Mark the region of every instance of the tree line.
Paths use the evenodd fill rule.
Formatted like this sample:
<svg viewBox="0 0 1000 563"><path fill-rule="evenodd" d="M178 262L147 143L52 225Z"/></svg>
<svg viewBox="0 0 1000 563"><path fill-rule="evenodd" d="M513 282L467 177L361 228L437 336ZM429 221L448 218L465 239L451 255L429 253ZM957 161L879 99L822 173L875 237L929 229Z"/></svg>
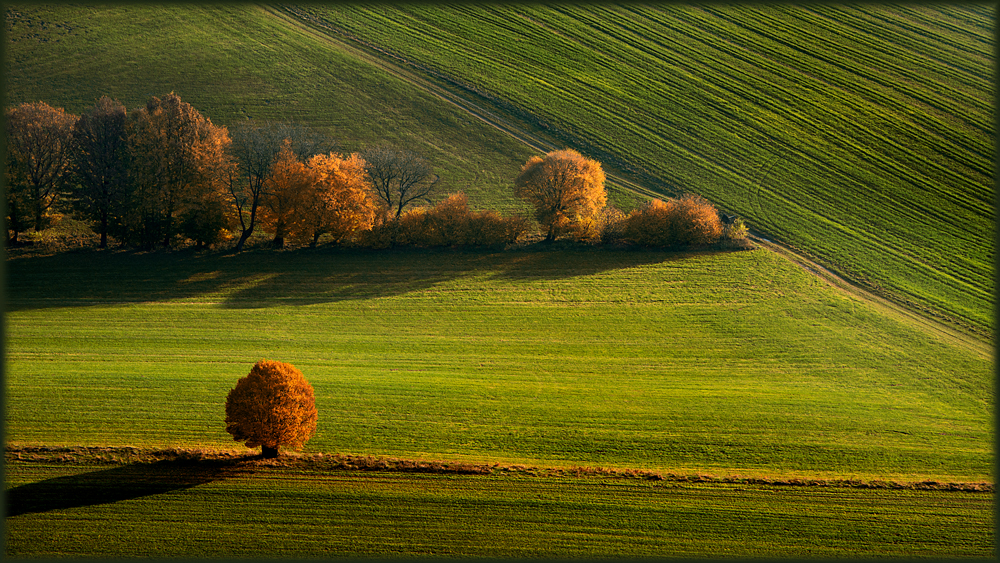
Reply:
<svg viewBox="0 0 1000 563"><path fill-rule="evenodd" d="M172 92L162 98L151 97L143 107L128 112L122 103L105 96L77 117L41 102L21 104L5 111L7 142L7 242L16 246L19 233L47 228L60 208L89 223L105 248L112 238L122 245L147 249L189 241L201 247L234 240L238 252L258 229L270 235L273 247L284 247L286 240L316 246L322 237L332 244L381 248L400 245L429 246L508 245L522 239L535 227L528 218L471 210L463 193L452 194L433 207L416 205L435 195L440 178L425 159L410 151L379 144L348 155L342 154L333 138L296 124L241 121L230 127L218 126ZM601 164L570 149L530 158L513 181L514 194L532 205L535 219L547 241L567 237L582 241L658 246L704 244L745 239L746 229L739 220L725 225L713 205L698 196L653 201L627 214L608 205Z"/></svg>

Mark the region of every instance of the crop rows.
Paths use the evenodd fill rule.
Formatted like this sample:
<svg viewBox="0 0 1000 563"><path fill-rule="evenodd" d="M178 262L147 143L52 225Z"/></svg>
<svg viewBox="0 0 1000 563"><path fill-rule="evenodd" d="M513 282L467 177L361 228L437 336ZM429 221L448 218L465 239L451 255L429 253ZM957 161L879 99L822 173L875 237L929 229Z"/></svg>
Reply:
<svg viewBox="0 0 1000 563"><path fill-rule="evenodd" d="M749 218L751 226L822 256L827 264L893 297L987 333L992 325L992 127L991 49L981 26L992 19L991 12L934 12L929 8L889 10L818 6L807 8L494 7L416 7L370 10L359 8L313 9L328 22L414 62L537 116L539 126L618 168L628 170L665 194L692 189Z"/></svg>

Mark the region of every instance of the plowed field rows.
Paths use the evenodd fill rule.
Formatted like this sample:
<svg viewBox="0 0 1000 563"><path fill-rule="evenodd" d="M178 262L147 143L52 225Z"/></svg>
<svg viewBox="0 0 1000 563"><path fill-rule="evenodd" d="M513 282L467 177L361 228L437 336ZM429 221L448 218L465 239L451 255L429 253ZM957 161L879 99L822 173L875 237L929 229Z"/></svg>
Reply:
<svg viewBox="0 0 1000 563"><path fill-rule="evenodd" d="M985 334L992 333L994 231L993 202L993 9L978 6L881 8L824 6L718 7L566 6L362 7L358 6L314 7L296 13L337 29L468 88L468 92L505 102L553 136L623 170L664 195L693 190L746 217L753 228L817 255L826 265L890 297Z"/></svg>

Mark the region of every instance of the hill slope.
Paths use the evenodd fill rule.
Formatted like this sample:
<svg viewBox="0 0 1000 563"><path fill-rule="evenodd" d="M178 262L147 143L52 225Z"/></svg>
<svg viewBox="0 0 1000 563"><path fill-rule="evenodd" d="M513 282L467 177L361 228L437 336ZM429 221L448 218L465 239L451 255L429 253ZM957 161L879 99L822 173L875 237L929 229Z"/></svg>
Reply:
<svg viewBox="0 0 1000 563"><path fill-rule="evenodd" d="M708 253L578 251L438 252L351 252L306 249L286 252L143 254L93 251L11 259L7 355L7 441L20 444L232 447L221 420L226 391L261 357L292 362L304 372L315 388L321 420L310 451L488 462L610 466L732 474L993 481L991 353L953 345L833 288L771 251Z"/></svg>
<svg viewBox="0 0 1000 563"><path fill-rule="evenodd" d="M993 333L994 196L993 191L993 8L984 6L879 8L822 6L798 7L479 6L445 7L427 5L368 8L346 5L292 10L297 15L398 58L530 120L555 139L596 156L652 190L670 195L693 190L748 218L754 229L816 255L825 265L900 302L949 319L984 335Z"/></svg>
<svg viewBox="0 0 1000 563"><path fill-rule="evenodd" d="M5 69L7 105L40 100L78 114L104 94L118 99L131 109L143 105L149 96L175 92L217 124L226 125L245 118L298 121L331 133L345 151L354 151L374 142L388 141L425 155L440 176L443 192L465 191L473 205L511 211L524 209L511 192L512 179L533 151L502 133L377 68L330 48L329 44L251 5L129 5L98 6L7 6Z"/></svg>
<svg viewBox="0 0 1000 563"><path fill-rule="evenodd" d="M78 112L106 93L134 108L151 95L175 91L221 125L246 117L292 119L329 129L349 151L385 139L426 153L441 175L445 192L466 191L474 205L508 211L525 209L510 193L510 180L533 150L449 104L288 20L290 15L341 41L351 38L464 96L477 99L550 140L590 152L645 193L695 191L747 218L754 229L812 254L826 266L892 299L985 336L992 335L994 280L992 25L996 12L988 6L879 8L861 7L628 7L398 6L373 9L344 5L288 10L244 6L12 7L7 9L7 103L41 100ZM638 200L620 189L612 199L627 209Z"/></svg>

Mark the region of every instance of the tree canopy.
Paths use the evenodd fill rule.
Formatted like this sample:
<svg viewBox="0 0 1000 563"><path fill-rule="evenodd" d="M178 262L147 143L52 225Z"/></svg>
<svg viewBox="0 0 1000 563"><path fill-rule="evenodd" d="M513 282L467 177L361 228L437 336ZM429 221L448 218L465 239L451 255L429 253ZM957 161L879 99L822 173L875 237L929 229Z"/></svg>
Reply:
<svg viewBox="0 0 1000 563"><path fill-rule="evenodd" d="M574 232L581 238L587 238L592 235L599 213L606 204L605 175L599 162L584 157L576 151L568 149L548 153L544 158L536 156L528 160L515 180L515 195L534 205L536 218L547 232L546 240L550 241L563 232Z"/></svg>
<svg viewBox="0 0 1000 563"><path fill-rule="evenodd" d="M315 433L318 414L315 405L313 389L300 370L291 364L264 359L260 359L251 369L248 375L241 378L226 397L226 429L237 442L244 442L249 449L262 445L262 456L267 457L278 456L278 447L283 446L299 449Z"/></svg>

